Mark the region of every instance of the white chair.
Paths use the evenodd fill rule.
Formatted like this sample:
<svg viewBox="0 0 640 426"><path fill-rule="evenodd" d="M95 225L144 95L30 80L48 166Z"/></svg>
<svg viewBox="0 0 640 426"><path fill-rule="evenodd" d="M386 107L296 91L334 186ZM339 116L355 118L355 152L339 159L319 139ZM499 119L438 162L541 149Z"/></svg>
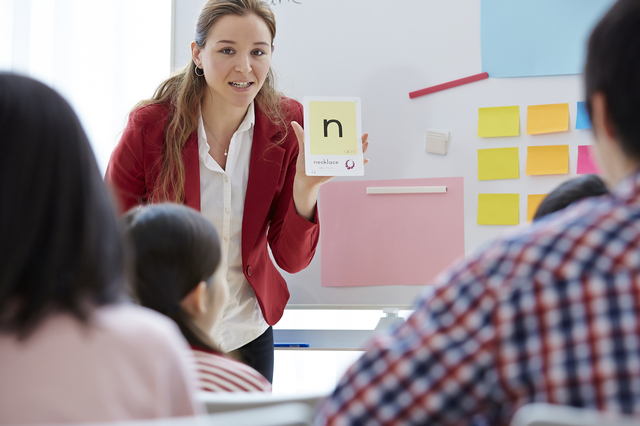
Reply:
<svg viewBox="0 0 640 426"><path fill-rule="evenodd" d="M77 423L72 426L311 426L313 411L307 404L299 403L291 403L287 404L277 404L258 408L244 409L199 416L166 418L142 420L134 420L115 422L93 423ZM57 426L64 426L64 424L58 424Z"/></svg>
<svg viewBox="0 0 640 426"><path fill-rule="evenodd" d="M522 406L518 409L510 422L510 426L640 426L640 417L636 417L628 416L616 413L604 412L591 409L580 408L546 403L533 403Z"/></svg>
<svg viewBox="0 0 640 426"><path fill-rule="evenodd" d="M199 392L196 396L197 400L205 404L208 413L212 414L240 410L271 406L281 404L288 404L295 403L307 405L312 412L318 402L329 394L325 392L321 393L309 393L293 395L275 395L267 393L254 392L248 393L241 392L231 393L222 392L218 393L208 392Z"/></svg>
<svg viewBox="0 0 640 426"><path fill-rule="evenodd" d="M208 426L310 426L312 422L313 409L306 404L302 403L288 403L286 404L279 404L257 408L245 409L215 413L208 416L207 419Z"/></svg>

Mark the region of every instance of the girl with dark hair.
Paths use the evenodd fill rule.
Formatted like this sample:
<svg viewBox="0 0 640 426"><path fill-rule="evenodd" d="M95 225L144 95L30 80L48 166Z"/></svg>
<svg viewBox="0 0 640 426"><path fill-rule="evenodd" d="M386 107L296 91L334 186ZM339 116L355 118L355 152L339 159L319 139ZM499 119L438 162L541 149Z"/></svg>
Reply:
<svg viewBox="0 0 640 426"><path fill-rule="evenodd" d="M551 214L564 209L576 202L585 198L604 195L609 193L604 181L597 175L593 174L589 174L571 179L561 184L546 196L538 207L534 216L533 220L537 221Z"/></svg>
<svg viewBox="0 0 640 426"><path fill-rule="evenodd" d="M220 259L220 246L214 226L196 211L188 207L174 204L163 203L133 209L124 216L127 232L135 254L135 276L133 289L139 302L144 306L155 310L173 319L178 325L193 350L197 363L201 389L212 392L259 391L271 392L271 384L255 370L244 364L221 354L207 335L206 330L210 330L221 318L224 307L229 297L228 288L223 280L214 280L213 276Z"/></svg>
<svg viewBox="0 0 640 426"><path fill-rule="evenodd" d="M0 262L0 424L39 424L107 421L189 415L195 413L192 386L184 358L185 343L174 324L151 310L124 303L124 256L114 211L86 136L73 110L56 92L35 80L0 72Z"/></svg>
<svg viewBox="0 0 640 426"><path fill-rule="evenodd" d="M273 373L273 336L271 327L280 320L289 296L287 284L272 262L268 248L279 266L291 274L306 268L313 257L320 236L316 203L319 187L331 177L306 176L304 165L304 150L299 149L304 140L302 107L297 101L284 97L275 90L273 74L270 67L276 30L274 14L265 2L258 0L210 0L204 5L196 25L195 40L191 43L192 59L184 69L161 84L152 99L141 102L131 114L123 135L111 158L105 179L114 187L123 211L140 204L167 201L185 204L199 211L221 232L222 244L221 278L228 281L232 296L224 310L223 324L209 333L220 348L254 367L271 381ZM363 134L363 149L368 146L368 134Z"/></svg>

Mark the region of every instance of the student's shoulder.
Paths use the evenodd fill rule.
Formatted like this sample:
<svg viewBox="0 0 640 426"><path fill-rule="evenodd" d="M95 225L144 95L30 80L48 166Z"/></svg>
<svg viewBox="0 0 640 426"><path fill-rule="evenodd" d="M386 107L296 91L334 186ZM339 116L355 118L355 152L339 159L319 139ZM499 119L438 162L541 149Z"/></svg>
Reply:
<svg viewBox="0 0 640 426"><path fill-rule="evenodd" d="M578 201L564 209L546 216L529 226L524 227L522 231L515 234L513 240L518 241L530 241L545 247L555 245L560 240L564 238L576 240L580 237L584 236L584 232L597 231L605 226L608 217L619 216L619 213L625 210L625 206L618 203L610 194L597 197L591 197Z"/></svg>
<svg viewBox="0 0 640 426"><path fill-rule="evenodd" d="M444 271L433 285L423 292L419 302L432 311L437 311L431 304L443 297L457 301L464 297L488 295L496 300L509 300L515 294L529 294L537 288L552 286L559 282L578 279L586 274L596 274L608 272L597 268L612 262L598 262L596 257L592 262L573 262L579 256L589 253L595 256L607 256L607 250L601 249L606 244L618 244L611 238L605 241L608 230L623 225L628 237L640 239L640 228L633 232L628 227L633 225L627 207L610 197L587 199L529 225L522 225L485 244Z"/></svg>
<svg viewBox="0 0 640 426"><path fill-rule="evenodd" d="M217 353L193 346L190 346L197 362L204 365L214 365L227 370L237 370L252 373L250 374L257 373L253 368L222 353Z"/></svg>
<svg viewBox="0 0 640 426"><path fill-rule="evenodd" d="M226 355L219 353L215 353L191 346L196 362L203 367L213 367L233 374L237 380L242 379L246 382L245 384L249 386L248 390L261 391L271 391L271 384L257 371L251 367Z"/></svg>
<svg viewBox="0 0 640 426"><path fill-rule="evenodd" d="M472 258L476 261L479 269L500 275L502 271L516 270L506 274L514 279L523 278L528 282L536 273L556 275L564 260L571 258L575 253L577 246L593 243L604 228L611 225L611 221L616 221L624 207L619 206L609 195L583 200L531 224L521 226L509 232L478 250Z"/></svg>
<svg viewBox="0 0 640 426"><path fill-rule="evenodd" d="M124 303L97 308L93 319L95 327L115 341L125 347L131 345L137 347L144 346L152 350L161 350L169 347L178 348L187 347L176 324L167 317L149 309L131 303Z"/></svg>

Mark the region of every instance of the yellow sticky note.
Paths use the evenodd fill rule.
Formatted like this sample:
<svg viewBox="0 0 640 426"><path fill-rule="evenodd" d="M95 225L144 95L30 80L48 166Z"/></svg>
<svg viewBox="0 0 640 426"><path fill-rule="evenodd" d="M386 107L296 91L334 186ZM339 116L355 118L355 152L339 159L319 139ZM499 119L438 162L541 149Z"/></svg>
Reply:
<svg viewBox="0 0 640 426"><path fill-rule="evenodd" d="M529 223L532 222L535 215L537 211L539 206L544 199L548 194L528 194L527 213L527 220Z"/></svg>
<svg viewBox="0 0 640 426"><path fill-rule="evenodd" d="M559 104L538 105L528 106L527 111L527 134L538 134L555 132L568 131L569 127L569 103Z"/></svg>
<svg viewBox="0 0 640 426"><path fill-rule="evenodd" d="M513 148L478 149L478 180L513 179L519 178L519 158L518 147Z"/></svg>
<svg viewBox="0 0 640 426"><path fill-rule="evenodd" d="M520 121L519 106L508 106L502 107L479 108L478 117L478 137L493 137L518 136L520 132Z"/></svg>
<svg viewBox="0 0 640 426"><path fill-rule="evenodd" d="M356 102L309 101L309 122L305 123L310 127L310 153L313 155L342 155L349 154L353 155L357 154L358 149Z"/></svg>
<svg viewBox="0 0 640 426"><path fill-rule="evenodd" d="M519 225L519 194L478 194L478 206L477 221L478 225Z"/></svg>
<svg viewBox="0 0 640 426"><path fill-rule="evenodd" d="M531 146L527 147L527 154L526 175L568 174L569 167L569 145L552 145L550 146Z"/></svg>

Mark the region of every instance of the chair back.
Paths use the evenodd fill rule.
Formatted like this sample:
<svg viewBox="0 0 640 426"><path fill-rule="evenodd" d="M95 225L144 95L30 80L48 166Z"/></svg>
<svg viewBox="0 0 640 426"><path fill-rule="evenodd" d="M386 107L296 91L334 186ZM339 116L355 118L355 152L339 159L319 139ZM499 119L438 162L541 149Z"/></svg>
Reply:
<svg viewBox="0 0 640 426"><path fill-rule="evenodd" d="M325 392L319 393L309 393L293 395L276 395L267 393L255 392L248 393L242 392L222 392L218 393L208 392L199 392L196 396L197 400L206 406L207 412L211 414L271 406L281 404L289 404L294 403L307 405L313 411L318 402L329 394Z"/></svg>
<svg viewBox="0 0 640 426"><path fill-rule="evenodd" d="M588 409L545 403L533 403L522 406L518 409L510 422L510 426L640 426L640 417L629 416L616 413L599 411L592 409Z"/></svg>
<svg viewBox="0 0 640 426"><path fill-rule="evenodd" d="M278 404L256 408L222 412L211 414L207 417L208 426L311 426L312 422L313 409L306 404L302 403L286 403L284 404Z"/></svg>
<svg viewBox="0 0 640 426"><path fill-rule="evenodd" d="M282 403L256 408L242 409L205 415L182 417L163 418L142 420L131 420L95 423L76 423L72 426L311 426L313 411L307 404L299 403ZM64 426L63 423L49 426Z"/></svg>

